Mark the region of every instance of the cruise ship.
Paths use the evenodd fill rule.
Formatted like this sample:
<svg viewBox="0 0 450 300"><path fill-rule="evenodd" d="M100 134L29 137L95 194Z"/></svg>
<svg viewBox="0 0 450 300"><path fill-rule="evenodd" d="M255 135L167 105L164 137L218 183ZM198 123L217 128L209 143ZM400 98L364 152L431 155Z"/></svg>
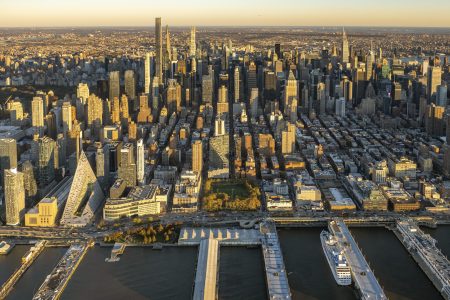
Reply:
<svg viewBox="0 0 450 300"><path fill-rule="evenodd" d="M320 237L324 253L326 257L334 277L338 285L349 285L352 283L350 266L349 266L345 257L341 250L339 248L334 236L325 230L321 232Z"/></svg>

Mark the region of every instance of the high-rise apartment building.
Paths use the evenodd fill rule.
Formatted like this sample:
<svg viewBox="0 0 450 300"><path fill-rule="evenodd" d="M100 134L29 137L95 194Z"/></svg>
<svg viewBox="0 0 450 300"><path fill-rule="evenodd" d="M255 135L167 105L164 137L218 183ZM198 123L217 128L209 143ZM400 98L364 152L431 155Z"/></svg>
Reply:
<svg viewBox="0 0 450 300"><path fill-rule="evenodd" d="M134 153L134 148L132 143L125 143L122 147L120 151L120 161L118 171L118 178L123 179L125 182L127 187L132 187L136 186L137 177L136 168L136 163Z"/></svg>
<svg viewBox="0 0 450 300"><path fill-rule="evenodd" d="M71 102L64 102L61 108L62 116L63 133L65 134L69 131L72 130L73 116L72 111L72 107L70 103Z"/></svg>
<svg viewBox="0 0 450 300"><path fill-rule="evenodd" d="M0 138L0 170L12 169L17 168L17 143L15 139L11 138ZM0 174L1 179L3 174Z"/></svg>
<svg viewBox="0 0 450 300"><path fill-rule="evenodd" d="M196 28L194 25L192 28L191 26L190 37L189 53L191 57L195 57L196 55Z"/></svg>
<svg viewBox="0 0 450 300"><path fill-rule="evenodd" d="M19 225L23 216L25 212L25 199L24 178L22 173L17 171L17 169L7 169L4 173L5 178L4 181L5 195L6 217L6 221L7 225Z"/></svg>
<svg viewBox="0 0 450 300"><path fill-rule="evenodd" d="M118 71L114 71L109 73L109 100L111 101L115 97L119 98L120 94L120 72Z"/></svg>
<svg viewBox="0 0 450 300"><path fill-rule="evenodd" d="M32 104L32 126L36 128L41 136L43 136L44 132L44 102L42 98L40 97L33 97Z"/></svg>
<svg viewBox="0 0 450 300"><path fill-rule="evenodd" d="M196 172L199 174L201 174L203 167L203 144L201 140L195 140L192 144L192 171Z"/></svg>
<svg viewBox="0 0 450 300"><path fill-rule="evenodd" d="M149 93L150 95L151 79L151 58L150 53L147 52L145 57L144 66L144 93L148 95Z"/></svg>
<svg viewBox="0 0 450 300"><path fill-rule="evenodd" d="M161 85L163 81L163 46L162 35L161 18L159 18L161 17L155 18L155 39L156 57L155 76L157 77L158 81L158 85ZM155 77L154 80L156 79Z"/></svg>
<svg viewBox="0 0 450 300"><path fill-rule="evenodd" d="M45 135L44 137L38 140L38 151L37 174L37 179L40 187L45 187L49 185L53 181L55 177L55 141Z"/></svg>
<svg viewBox="0 0 450 300"><path fill-rule="evenodd" d="M89 89L88 84L84 83L79 83L77 87L77 98L82 100L84 104L87 100L89 96Z"/></svg>
<svg viewBox="0 0 450 300"><path fill-rule="evenodd" d="M126 70L124 74L125 82L125 93L130 100L133 101L136 99L136 78L135 74L133 70Z"/></svg>
<svg viewBox="0 0 450 300"><path fill-rule="evenodd" d="M136 154L137 152L137 158L136 162L137 166L137 180L140 185L146 184L145 183L145 149L143 139L139 139L137 142L137 149Z"/></svg>

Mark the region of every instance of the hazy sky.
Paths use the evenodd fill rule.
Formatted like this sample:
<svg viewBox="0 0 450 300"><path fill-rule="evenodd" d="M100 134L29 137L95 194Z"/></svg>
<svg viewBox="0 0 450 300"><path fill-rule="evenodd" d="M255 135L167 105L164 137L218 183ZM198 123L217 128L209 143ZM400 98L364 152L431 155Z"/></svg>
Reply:
<svg viewBox="0 0 450 300"><path fill-rule="evenodd" d="M113 26L153 26L155 17L160 15L163 19L163 23L176 26L185 25L271 25L327 26L338 25L409 26L450 27L450 0L0 0L0 27L43 26L90 26L94 25Z"/></svg>

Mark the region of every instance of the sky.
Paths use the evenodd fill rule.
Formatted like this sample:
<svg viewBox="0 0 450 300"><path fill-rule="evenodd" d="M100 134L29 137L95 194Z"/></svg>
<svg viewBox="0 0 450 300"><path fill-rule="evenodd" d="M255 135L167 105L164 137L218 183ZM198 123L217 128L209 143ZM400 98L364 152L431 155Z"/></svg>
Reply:
<svg viewBox="0 0 450 300"><path fill-rule="evenodd" d="M153 26L155 17L162 17L163 24L168 24L172 26L247 26L391 26L414 27L450 27L450 0L444 0L259 0L120 0L0 0L0 27L53 27L76 26Z"/></svg>

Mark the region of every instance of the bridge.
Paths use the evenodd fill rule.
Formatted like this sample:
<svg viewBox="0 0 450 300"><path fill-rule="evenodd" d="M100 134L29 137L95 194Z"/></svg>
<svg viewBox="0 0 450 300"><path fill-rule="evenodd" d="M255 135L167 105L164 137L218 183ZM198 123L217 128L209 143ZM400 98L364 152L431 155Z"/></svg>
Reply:
<svg viewBox="0 0 450 300"><path fill-rule="evenodd" d="M412 256L442 295L446 300L450 299L450 263L446 256L440 251L436 245L436 241L429 235L424 233L414 221L408 217L397 222L394 232L399 239Z"/></svg>
<svg viewBox="0 0 450 300"><path fill-rule="evenodd" d="M379 283L352 236L347 226L341 218L336 218L329 222L329 228L331 232L335 237L341 248L349 264L354 282L356 287L360 293L361 299L366 300L374 299L379 300L387 300L387 298Z"/></svg>

